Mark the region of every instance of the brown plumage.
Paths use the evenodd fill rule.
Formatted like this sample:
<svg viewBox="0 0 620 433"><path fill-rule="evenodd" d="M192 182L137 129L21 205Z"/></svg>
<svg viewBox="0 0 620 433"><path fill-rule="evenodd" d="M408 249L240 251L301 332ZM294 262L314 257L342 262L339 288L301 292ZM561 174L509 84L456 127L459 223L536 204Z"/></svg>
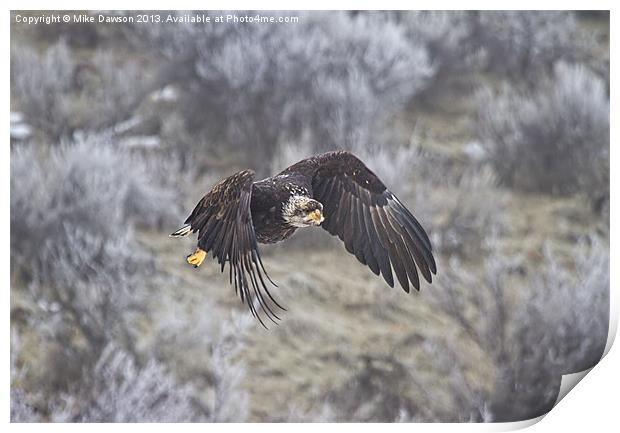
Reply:
<svg viewBox="0 0 620 433"><path fill-rule="evenodd" d="M363 162L349 152L337 151L315 156L298 162L273 177L254 182L254 171L244 170L221 181L201 199L183 226L170 236L183 236L198 231L198 250L187 258L189 263L199 266L207 252L211 252L221 266L222 272L228 261L231 282L251 311L262 322L258 308L273 321L279 319L274 310L281 307L268 291L267 282L272 283L263 266L257 244L278 242L292 235L297 228L321 225L326 231L342 240L347 251L393 287L394 281L392 270L403 289L409 293L411 285L418 291L420 287L418 272L430 283L436 267L429 238L417 220L403 204Z"/></svg>

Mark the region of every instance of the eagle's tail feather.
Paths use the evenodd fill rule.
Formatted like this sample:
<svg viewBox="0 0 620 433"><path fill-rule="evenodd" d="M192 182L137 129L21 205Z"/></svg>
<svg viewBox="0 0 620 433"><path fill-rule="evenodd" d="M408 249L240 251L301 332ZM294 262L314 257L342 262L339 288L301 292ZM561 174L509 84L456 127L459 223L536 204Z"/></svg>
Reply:
<svg viewBox="0 0 620 433"><path fill-rule="evenodd" d="M190 224L186 224L168 236L173 237L179 237L186 236L191 233L193 232L193 231Z"/></svg>

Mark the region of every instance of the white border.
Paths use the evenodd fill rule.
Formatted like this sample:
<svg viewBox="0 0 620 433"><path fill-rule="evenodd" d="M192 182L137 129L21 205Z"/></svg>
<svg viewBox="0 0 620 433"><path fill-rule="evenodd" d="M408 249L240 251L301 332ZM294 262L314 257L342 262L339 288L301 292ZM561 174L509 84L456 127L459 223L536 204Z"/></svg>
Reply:
<svg viewBox="0 0 620 433"><path fill-rule="evenodd" d="M612 9L613 2L609 0L605 1L599 0L586 1L568 0L539 1L531 0L497 2L486 0L473 0L465 2L438 0L419 0L414 2L401 0L389 0L366 2L351 0L328 1L324 0L301 0L293 2L285 0L251 1L247 0L211 1L181 0L169 3L144 1L96 0L89 1L87 9L98 10L132 10L203 9L221 10L242 9L267 10L336 10L340 9L365 10L381 9L385 10L396 9L465 10L492 9L530 10L534 9L543 10L607 10ZM9 9L22 10L30 9L39 10L50 9L50 3L39 0L26 0L20 1L10 0L6 2ZM53 3L53 9L60 10L65 9L84 10L86 3L75 0L58 0Z"/></svg>
<svg viewBox="0 0 620 433"><path fill-rule="evenodd" d="M619 350L614 348L575 390L567 395L544 419L531 428L549 430L580 429L609 430L609 426L617 425L617 390L620 362ZM611 9L611 29L617 29L615 15L611 1L534 1L530 0L497 2L483 1L471 1L465 2L429 0L410 2L387 0L360 5L358 1L303 1L294 2L295 9L470 9ZM89 9L218 9L290 10L293 5L290 1L255 2L236 0L221 2L178 1L167 4L142 1L126 1L110 0L88 2ZM8 142L3 148L5 171L0 188L4 210L1 215L3 255L0 264L3 274L8 278L10 274L9 260L10 256L9 229L9 164L10 152L8 144L9 130L9 64L7 60L2 72L4 79L4 136ZM496 424L424 424L380 425L383 428L424 431L504 431L526 427L536 421L532 420L518 423ZM201 424L169 426L165 424L137 425L113 425L114 430L145 428L154 431L167 431L171 428L203 432L205 428L229 431L246 428L256 431L282 431L292 428L286 424L225 425L207 426ZM7 283L2 312L4 327L2 349L4 356L5 373L2 377L3 392L2 399L6 424L9 420L9 398L10 380L8 372L10 331L9 322L10 294ZM612 223L611 238L612 244L611 261L612 313L611 328L614 336L618 325L618 300L616 263L618 239ZM111 426L98 424L81 425L57 424L36 425L30 424L10 424L9 429L17 431L29 431L43 429L54 431L80 429L107 431ZM617 152L612 144L611 153L611 219L618 215L617 206ZM9 1L3 15L4 23L10 22L9 9L46 9L51 5L45 1ZM338 428L361 430L373 429L378 426L374 424L305 425L297 424L293 428L303 431ZM54 9L85 9L85 3L77 1L57 1L53 3ZM9 39L10 25L5 25L2 32L3 40L4 59L9 59ZM611 31L612 72L616 70L616 52L617 42L616 31ZM617 95L616 86L612 86L611 109L613 114ZM617 129L612 121L611 143L618 143Z"/></svg>

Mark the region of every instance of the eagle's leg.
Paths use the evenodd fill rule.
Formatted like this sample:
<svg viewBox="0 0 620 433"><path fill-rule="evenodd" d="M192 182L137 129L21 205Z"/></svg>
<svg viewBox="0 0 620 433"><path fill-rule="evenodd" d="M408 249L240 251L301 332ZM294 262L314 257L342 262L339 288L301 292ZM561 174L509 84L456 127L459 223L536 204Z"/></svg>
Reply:
<svg viewBox="0 0 620 433"><path fill-rule="evenodd" d="M197 248L195 252L187 257L187 262L192 265L196 268L201 265L205 258L207 254L208 253L200 248Z"/></svg>

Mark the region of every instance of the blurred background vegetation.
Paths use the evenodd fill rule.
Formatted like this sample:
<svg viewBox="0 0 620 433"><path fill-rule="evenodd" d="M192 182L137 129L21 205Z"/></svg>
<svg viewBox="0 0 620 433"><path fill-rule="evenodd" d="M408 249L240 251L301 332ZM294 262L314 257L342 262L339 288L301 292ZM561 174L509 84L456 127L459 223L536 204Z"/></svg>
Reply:
<svg viewBox="0 0 620 433"><path fill-rule="evenodd" d="M36 12L12 12L11 37L11 414L12 421L506 421L531 418L550 410L557 396L561 375L590 367L600 359L606 342L609 316L609 14L604 12L267 12L262 15L299 16L299 22L283 24L18 24L14 15L42 15ZM289 310L280 325L266 332L250 316L211 261L196 271L184 262L195 240L167 238L215 181L245 167L265 177L308 155L332 149L348 149L360 156L415 213L431 236L438 264L437 280L411 295L385 285L323 230L305 230L283 245L261 246L267 268L280 287L275 292Z"/></svg>

